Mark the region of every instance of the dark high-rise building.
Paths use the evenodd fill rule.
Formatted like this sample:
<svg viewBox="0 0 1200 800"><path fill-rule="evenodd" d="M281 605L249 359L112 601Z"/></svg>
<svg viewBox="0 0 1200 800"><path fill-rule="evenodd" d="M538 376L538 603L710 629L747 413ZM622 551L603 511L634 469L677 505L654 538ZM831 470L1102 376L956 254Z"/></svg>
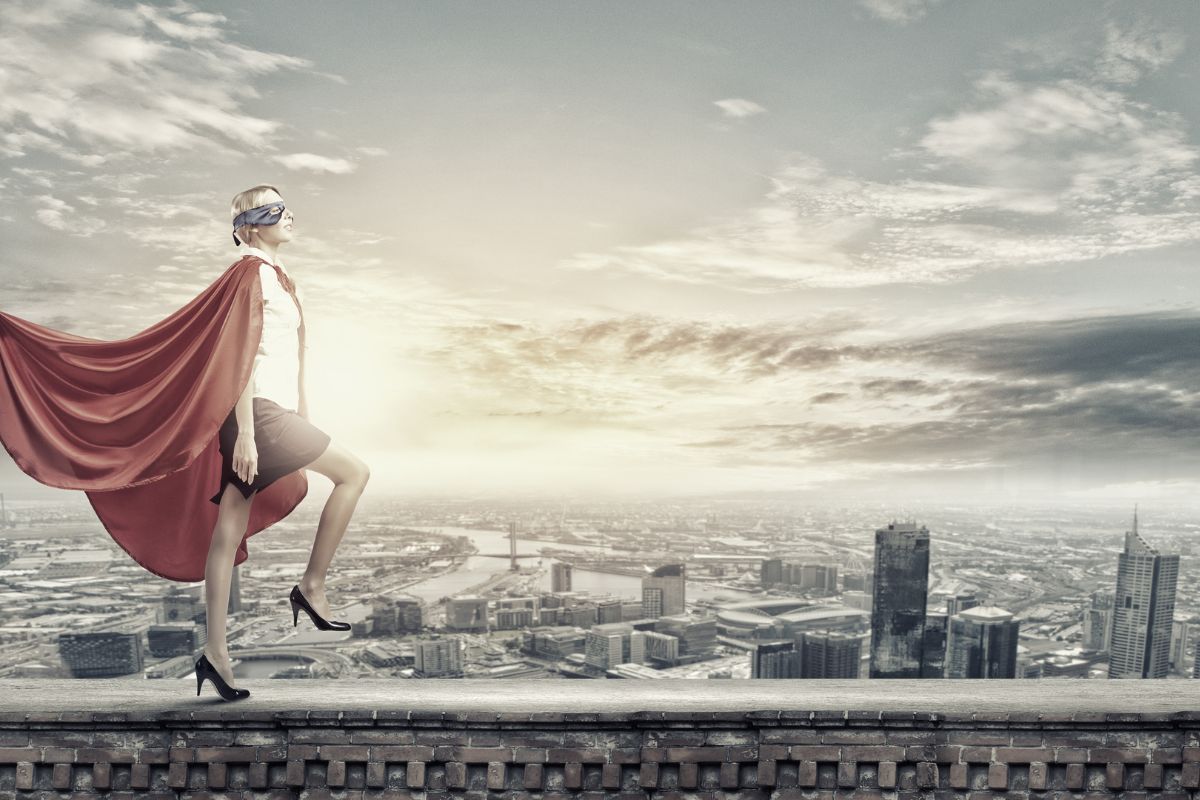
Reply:
<svg viewBox="0 0 1200 800"><path fill-rule="evenodd" d="M945 677L950 678L1017 678L1017 651L1019 632L1019 623L1010 612L995 606L979 606L961 611L950 619L950 648L947 658Z"/></svg>
<svg viewBox="0 0 1200 800"><path fill-rule="evenodd" d="M144 664L144 653L141 634L132 632L103 631L60 633L57 639L59 654L63 663L70 671L73 677L84 678L100 678L120 676L142 671Z"/></svg>
<svg viewBox="0 0 1200 800"><path fill-rule="evenodd" d="M921 678L941 678L945 676L945 663L947 650L948 624L949 617L945 614L927 612L923 639Z"/></svg>
<svg viewBox="0 0 1200 800"><path fill-rule="evenodd" d="M797 638L799 672L795 677L818 679L855 679L859 677L864 635L842 631L810 631L801 633Z"/></svg>
<svg viewBox="0 0 1200 800"><path fill-rule="evenodd" d="M893 523L876 531L870 663L870 678L920 678L922 670L930 551L929 530L912 523Z"/></svg>
<svg viewBox="0 0 1200 800"><path fill-rule="evenodd" d="M776 557L762 560L760 571L760 583L765 586L781 583L783 579L783 560Z"/></svg>
<svg viewBox="0 0 1200 800"><path fill-rule="evenodd" d="M963 610L970 608L976 607L982 604L979 596L975 593L960 593L947 598L947 606L946 613L947 617L951 617Z"/></svg>
<svg viewBox="0 0 1200 800"><path fill-rule="evenodd" d="M1132 530L1126 532L1124 551L1119 555L1109 659L1109 678L1165 678L1169 670L1170 649L1179 564L1179 555L1162 555L1137 532L1137 517L1135 508Z"/></svg>
<svg viewBox="0 0 1200 800"><path fill-rule="evenodd" d="M1106 591L1097 591L1091 594L1090 608L1085 609L1083 623L1083 647L1090 650L1099 651L1107 651L1110 646L1113 614L1114 596L1112 592Z"/></svg>
<svg viewBox="0 0 1200 800"><path fill-rule="evenodd" d="M784 679L797 677L795 643L791 641L779 641L758 644L750 653L751 661L751 678L778 679Z"/></svg>
<svg viewBox="0 0 1200 800"><path fill-rule="evenodd" d="M551 571L551 591L556 592L572 591L572 565L561 561L556 561L552 564Z"/></svg>
<svg viewBox="0 0 1200 800"><path fill-rule="evenodd" d="M642 579L642 617L647 618L657 618L661 616L685 613L685 593L686 569L684 564L668 564L655 569L651 574Z"/></svg>

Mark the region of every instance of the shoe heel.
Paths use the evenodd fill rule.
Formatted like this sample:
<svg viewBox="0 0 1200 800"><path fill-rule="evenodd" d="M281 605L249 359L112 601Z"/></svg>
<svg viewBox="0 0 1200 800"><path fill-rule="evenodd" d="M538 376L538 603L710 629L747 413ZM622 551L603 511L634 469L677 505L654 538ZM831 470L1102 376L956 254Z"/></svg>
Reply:
<svg viewBox="0 0 1200 800"><path fill-rule="evenodd" d="M298 619L299 607L294 598L291 602L291 606L293 611L294 627L298 626Z"/></svg>
<svg viewBox="0 0 1200 800"><path fill-rule="evenodd" d="M197 671L197 696L199 696L201 692L201 688L204 680L204 676Z"/></svg>

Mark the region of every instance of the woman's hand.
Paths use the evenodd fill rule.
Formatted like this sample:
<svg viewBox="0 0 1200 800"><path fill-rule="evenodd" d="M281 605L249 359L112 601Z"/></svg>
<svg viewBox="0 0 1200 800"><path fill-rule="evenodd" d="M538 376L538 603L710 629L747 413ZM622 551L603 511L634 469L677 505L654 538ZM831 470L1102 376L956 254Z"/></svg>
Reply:
<svg viewBox="0 0 1200 800"><path fill-rule="evenodd" d="M252 483L257 473L257 465L258 459L256 445L253 432L242 431L238 433L234 446L232 465L235 472L242 480L248 484Z"/></svg>

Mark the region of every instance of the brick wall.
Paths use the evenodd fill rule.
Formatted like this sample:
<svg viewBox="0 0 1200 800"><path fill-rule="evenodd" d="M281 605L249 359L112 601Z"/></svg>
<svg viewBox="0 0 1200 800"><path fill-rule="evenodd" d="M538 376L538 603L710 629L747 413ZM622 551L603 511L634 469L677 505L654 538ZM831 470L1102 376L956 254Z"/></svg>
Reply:
<svg viewBox="0 0 1200 800"><path fill-rule="evenodd" d="M279 684L303 684L317 706L303 711L253 707L254 702L179 704L159 710L0 711L0 797L207 797L628 798L1007 797L1089 798L1196 797L1200 782L1200 711L1058 710L957 711L861 710L866 691L858 688L856 708L809 711L795 708L756 710L603 710L605 693L596 688L595 711L513 710L513 685L505 682L504 709L448 710L397 707L382 694L378 708L333 709L343 682L275 681ZM521 682L532 707L564 682ZM811 681L765 681L784 693L814 686ZM693 693L718 692L728 681L695 682ZM1007 682L1017 707L1017 691L1035 682ZM1054 691L1069 691L1075 681L1056 681ZM137 683L119 682L126 692Z"/></svg>

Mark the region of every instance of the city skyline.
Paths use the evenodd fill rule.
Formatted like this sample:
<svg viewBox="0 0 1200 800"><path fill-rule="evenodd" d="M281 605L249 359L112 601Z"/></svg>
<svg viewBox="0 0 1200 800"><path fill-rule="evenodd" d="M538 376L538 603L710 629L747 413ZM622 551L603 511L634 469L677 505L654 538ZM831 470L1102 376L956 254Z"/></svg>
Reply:
<svg viewBox="0 0 1200 800"><path fill-rule="evenodd" d="M816 498L1193 502L1200 485L1200 456L1189 440L1200 418L1195 257L1200 249L1200 110L1191 88L1200 68L1196 3L982 3L882 0L837 4L758 3L752 13L723 5L371 4L334 18L317 2L153 4L4 0L0 46L0 311L81 336L122 339L166 317L210 283L237 257L229 237L229 198L256 182L274 183L296 216L296 238L280 255L305 291L312 420L372 465L372 491L488 494L793 492ZM0 490L14 496L51 495L0 452Z"/></svg>

